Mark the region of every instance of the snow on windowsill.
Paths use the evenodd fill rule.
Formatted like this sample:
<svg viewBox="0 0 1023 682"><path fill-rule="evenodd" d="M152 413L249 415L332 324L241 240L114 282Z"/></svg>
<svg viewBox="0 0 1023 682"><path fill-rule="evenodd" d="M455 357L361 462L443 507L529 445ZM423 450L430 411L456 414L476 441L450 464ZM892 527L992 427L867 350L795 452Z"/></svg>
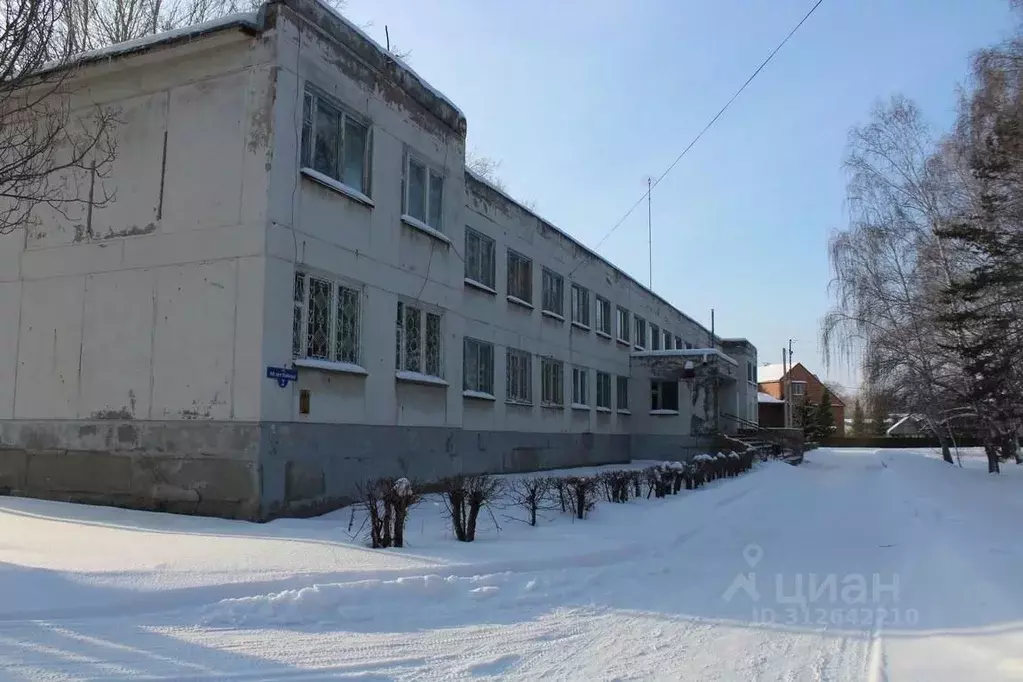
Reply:
<svg viewBox="0 0 1023 682"><path fill-rule="evenodd" d="M597 412L604 413L610 413L612 412L611 408L607 407L601 407L599 405L596 409Z"/></svg>
<svg viewBox="0 0 1023 682"><path fill-rule="evenodd" d="M300 368L315 369L324 371L366 376L369 374L367 370L361 366L353 363L340 362L311 358L298 358L293 361L293 365Z"/></svg>
<svg viewBox="0 0 1023 682"><path fill-rule="evenodd" d="M623 345L627 347L631 347L631 342L627 340L618 337L617 342L618 344Z"/></svg>
<svg viewBox="0 0 1023 682"><path fill-rule="evenodd" d="M644 351L645 349L645 347L637 345L635 345L634 348L634 350L639 351Z"/></svg>
<svg viewBox="0 0 1023 682"><path fill-rule="evenodd" d="M616 411L617 413L622 415L631 416L631 410L627 409L617 409Z"/></svg>
<svg viewBox="0 0 1023 682"><path fill-rule="evenodd" d="M466 277L463 281L465 285L479 290L491 294L496 295L497 291L493 288L475 280L471 278Z"/></svg>
<svg viewBox="0 0 1023 682"><path fill-rule="evenodd" d="M599 337L600 337L609 341L612 340L612 336L609 334L605 332L598 330L594 333Z"/></svg>
<svg viewBox="0 0 1023 682"><path fill-rule="evenodd" d="M512 295L507 295L506 297L508 301L514 304L533 310L536 308L529 302Z"/></svg>
<svg viewBox="0 0 1023 682"><path fill-rule="evenodd" d="M515 407L532 408L534 404L531 402L521 401L519 400L509 399L505 401L507 405Z"/></svg>
<svg viewBox="0 0 1023 682"><path fill-rule="evenodd" d="M400 220L408 226L418 230L431 237L448 245L452 243L451 239L438 230L430 226L418 219L408 214L402 214Z"/></svg>
<svg viewBox="0 0 1023 682"><path fill-rule="evenodd" d="M439 377L434 376L418 372L406 371L396 371L395 376L396 380L414 383L446 387L449 386L449 382Z"/></svg>
<svg viewBox="0 0 1023 682"><path fill-rule="evenodd" d="M542 310L542 315L549 318L562 322L566 319L561 315L555 312L550 311L546 310Z"/></svg>
<svg viewBox="0 0 1023 682"><path fill-rule="evenodd" d="M652 416L679 416L679 410L661 409L659 410L652 410L648 413Z"/></svg>
<svg viewBox="0 0 1023 682"><path fill-rule="evenodd" d="M580 322L576 321L572 321L571 324L574 327L587 332L591 331L591 327ZM600 332L597 333L600 334Z"/></svg>
<svg viewBox="0 0 1023 682"><path fill-rule="evenodd" d="M371 198L362 192L320 172L308 167L304 167L299 170L302 175L324 186L368 207L372 208L376 205Z"/></svg>
<svg viewBox="0 0 1023 682"><path fill-rule="evenodd" d="M572 403L570 407L574 410L582 410L589 411L591 407L585 404L577 403Z"/></svg>
<svg viewBox="0 0 1023 682"><path fill-rule="evenodd" d="M493 394L485 392L472 390L464 390L462 393L463 397L474 399L486 400L495 402L496 398Z"/></svg>

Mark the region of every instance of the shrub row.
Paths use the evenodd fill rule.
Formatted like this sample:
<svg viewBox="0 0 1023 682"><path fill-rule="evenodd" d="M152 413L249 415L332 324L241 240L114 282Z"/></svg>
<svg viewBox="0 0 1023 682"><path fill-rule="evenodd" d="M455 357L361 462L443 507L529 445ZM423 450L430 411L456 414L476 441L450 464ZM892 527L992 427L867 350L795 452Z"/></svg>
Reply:
<svg viewBox="0 0 1023 682"><path fill-rule="evenodd" d="M543 511L570 513L577 519L585 519L600 497L610 503L625 503L634 498L659 498L679 494L683 489L694 490L716 479L736 476L750 469L758 452L752 448L740 453L700 454L688 463L666 462L643 469L605 471L593 475L533 476L511 478L497 477L488 474L462 475L446 478L431 487L439 491L444 501L454 537L463 542L474 542L479 514L485 510L493 517L493 509L500 505L517 507L526 511L526 523L536 527L539 513ZM384 478L369 482L360 488L361 506L366 510L370 545L375 548L403 546L404 530L410 509L420 501L422 486L414 484L405 478ZM349 531L354 522L354 509Z"/></svg>

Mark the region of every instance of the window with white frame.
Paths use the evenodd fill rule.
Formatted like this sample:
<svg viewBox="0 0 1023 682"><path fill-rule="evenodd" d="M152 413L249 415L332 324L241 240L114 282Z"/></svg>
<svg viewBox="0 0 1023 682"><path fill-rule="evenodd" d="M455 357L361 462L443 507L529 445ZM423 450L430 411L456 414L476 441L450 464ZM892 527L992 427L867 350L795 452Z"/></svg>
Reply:
<svg viewBox="0 0 1023 682"><path fill-rule="evenodd" d="M414 372L440 378L442 374L441 353L441 314L425 311L421 308L411 304L398 302L396 322L396 369L400 371Z"/></svg>
<svg viewBox="0 0 1023 682"><path fill-rule="evenodd" d="M571 293L571 321L588 328L590 327L590 315L589 292L587 289L576 284L572 284Z"/></svg>
<svg viewBox="0 0 1023 682"><path fill-rule="evenodd" d="M599 296L596 296L595 314L596 322L596 330L608 336L612 334L612 328L611 305L610 301Z"/></svg>
<svg viewBox="0 0 1023 682"><path fill-rule="evenodd" d="M494 348L493 344L471 338L465 336L463 344L463 390L493 395L494 375Z"/></svg>
<svg viewBox="0 0 1023 682"><path fill-rule="evenodd" d="M314 276L296 271L294 283L294 297L292 353L295 358L307 358L358 364L360 359L361 290L329 279Z"/></svg>
<svg viewBox="0 0 1023 682"><path fill-rule="evenodd" d="M679 386L677 381L667 381L651 380L651 411L678 411L679 407Z"/></svg>
<svg viewBox="0 0 1023 682"><path fill-rule="evenodd" d="M611 376L607 373L598 371L596 374L596 406L600 408L611 409Z"/></svg>
<svg viewBox="0 0 1023 682"><path fill-rule="evenodd" d="M626 343L630 341L630 332L631 328L630 321L630 315L628 310L622 307L617 307L617 336L618 340Z"/></svg>
<svg viewBox="0 0 1023 682"><path fill-rule="evenodd" d="M506 356L506 398L509 403L528 405L533 404L532 384L531 355L525 351L508 348Z"/></svg>
<svg viewBox="0 0 1023 682"><path fill-rule="evenodd" d="M404 185L404 214L438 231L442 231L443 186L444 182L443 174L412 154L407 152Z"/></svg>
<svg viewBox="0 0 1023 682"><path fill-rule="evenodd" d="M792 395L795 397L800 397L805 395L806 389L806 382L796 381L791 382Z"/></svg>
<svg viewBox="0 0 1023 682"><path fill-rule="evenodd" d="M622 376L617 376L617 401L616 405L618 410L629 410L629 381L628 377Z"/></svg>
<svg viewBox="0 0 1023 682"><path fill-rule="evenodd" d="M659 327L651 323L650 328L650 338L651 350L661 350L661 333Z"/></svg>
<svg viewBox="0 0 1023 682"><path fill-rule="evenodd" d="M671 350L678 347L677 345L673 347L673 337L670 331L666 330L663 330L663 346L664 350Z"/></svg>
<svg viewBox="0 0 1023 682"><path fill-rule="evenodd" d="M370 177L371 155L370 128L364 118L353 115L313 89L307 89L304 96L302 135L302 165L339 182L365 195L370 196Z"/></svg>
<svg viewBox="0 0 1023 682"><path fill-rule="evenodd" d="M542 275L543 290L542 301L542 309L559 316L563 318L564 314L564 280L562 276L546 268L542 268Z"/></svg>
<svg viewBox="0 0 1023 682"><path fill-rule="evenodd" d="M529 258L509 249L507 256L507 295L528 303L532 303L532 262Z"/></svg>
<svg viewBox="0 0 1023 682"><path fill-rule="evenodd" d="M644 319L638 316L635 316L635 344L637 348L645 349L647 342L646 336L647 332L646 323Z"/></svg>
<svg viewBox="0 0 1023 682"><path fill-rule="evenodd" d="M477 231L467 227L465 231L465 278L493 289L496 285L495 243L493 239Z"/></svg>
<svg viewBox="0 0 1023 682"><path fill-rule="evenodd" d="M573 405L589 405L588 390L588 380L589 370L584 367L573 367Z"/></svg>
<svg viewBox="0 0 1023 682"><path fill-rule="evenodd" d="M541 404L545 406L560 407L564 405L564 366L561 361L551 358L543 358L541 362L541 375L542 381Z"/></svg>

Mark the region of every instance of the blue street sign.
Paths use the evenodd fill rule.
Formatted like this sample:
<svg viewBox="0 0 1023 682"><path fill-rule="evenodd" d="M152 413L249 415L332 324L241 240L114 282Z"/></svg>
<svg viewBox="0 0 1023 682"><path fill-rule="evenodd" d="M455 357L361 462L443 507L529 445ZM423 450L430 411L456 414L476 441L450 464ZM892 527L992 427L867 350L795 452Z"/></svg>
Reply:
<svg viewBox="0 0 1023 682"><path fill-rule="evenodd" d="M266 378L275 379L281 388L285 388L290 381L297 381L298 375L296 369L290 368L268 366L266 369Z"/></svg>

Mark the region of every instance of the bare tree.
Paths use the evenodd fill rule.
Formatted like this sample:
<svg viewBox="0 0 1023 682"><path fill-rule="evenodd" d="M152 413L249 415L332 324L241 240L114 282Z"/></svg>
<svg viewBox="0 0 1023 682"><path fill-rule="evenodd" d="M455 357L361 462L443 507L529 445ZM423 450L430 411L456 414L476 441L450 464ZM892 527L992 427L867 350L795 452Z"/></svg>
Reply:
<svg viewBox="0 0 1023 682"><path fill-rule="evenodd" d="M72 208L101 206L111 199L97 181L108 171L115 152L112 132L117 120L115 110L80 104L75 97L81 93L73 58L78 46L73 20L74 7L64 0L0 0L0 235L38 220L40 211L48 207L67 219Z"/></svg>
<svg viewBox="0 0 1023 682"><path fill-rule="evenodd" d="M502 162L493 158L481 154L475 150L467 151L465 164L467 169L484 180L491 185L503 192L507 191L505 183L498 177L497 172Z"/></svg>

